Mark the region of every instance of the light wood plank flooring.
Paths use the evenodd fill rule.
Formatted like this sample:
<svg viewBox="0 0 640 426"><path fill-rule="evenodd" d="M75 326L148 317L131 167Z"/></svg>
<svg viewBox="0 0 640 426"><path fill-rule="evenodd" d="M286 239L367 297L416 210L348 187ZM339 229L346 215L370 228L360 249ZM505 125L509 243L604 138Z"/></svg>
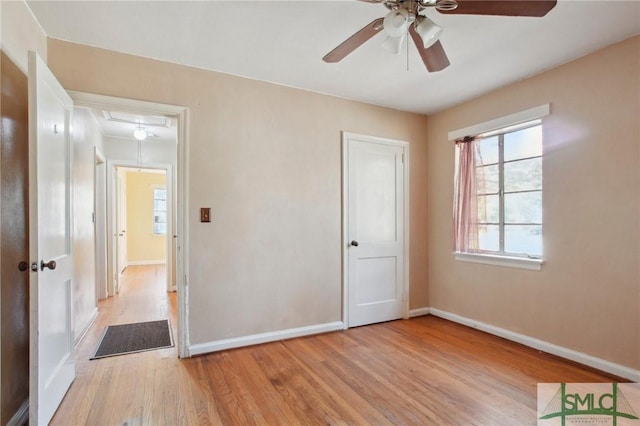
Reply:
<svg viewBox="0 0 640 426"><path fill-rule="evenodd" d="M219 424L311 425L322 424L378 425L397 424L434 425L536 425L536 382L611 382L614 378L523 346L431 316L396 321L320 335L232 350L182 360L178 360L176 348L165 349L89 361L105 325L172 318L175 336L176 295L164 292L164 268L160 266L136 266L127 268L123 289L119 295L99 304L100 317L79 346L77 353L77 377L54 418L52 425L196 425Z"/></svg>

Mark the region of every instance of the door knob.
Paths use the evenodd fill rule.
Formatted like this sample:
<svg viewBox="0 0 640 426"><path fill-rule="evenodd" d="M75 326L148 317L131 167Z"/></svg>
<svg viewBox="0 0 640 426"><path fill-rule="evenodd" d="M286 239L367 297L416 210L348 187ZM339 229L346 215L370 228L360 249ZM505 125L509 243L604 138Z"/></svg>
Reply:
<svg viewBox="0 0 640 426"><path fill-rule="evenodd" d="M41 270L43 270L46 268L48 268L52 270L55 270L57 265L55 261L53 260L50 261L45 263L44 260L41 260L40 267Z"/></svg>
<svg viewBox="0 0 640 426"><path fill-rule="evenodd" d="M350 244L352 246L357 247L359 244L356 240L352 240Z"/></svg>
<svg viewBox="0 0 640 426"><path fill-rule="evenodd" d="M29 267L29 266L28 262L22 261L18 263L18 270L22 272L27 271Z"/></svg>

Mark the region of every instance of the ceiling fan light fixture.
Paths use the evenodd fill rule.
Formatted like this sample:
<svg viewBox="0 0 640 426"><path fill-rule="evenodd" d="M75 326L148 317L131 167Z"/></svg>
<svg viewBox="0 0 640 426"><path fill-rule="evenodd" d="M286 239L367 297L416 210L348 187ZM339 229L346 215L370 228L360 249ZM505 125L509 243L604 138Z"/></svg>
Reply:
<svg viewBox="0 0 640 426"><path fill-rule="evenodd" d="M398 55L402 52L402 48L405 37L404 33L403 35L396 37L388 36L384 41L381 46L386 50Z"/></svg>
<svg viewBox="0 0 640 426"><path fill-rule="evenodd" d="M389 12L385 17L383 23L383 27L386 34L390 37L398 37L403 36L406 32L408 28L409 20L409 12L405 9L397 9Z"/></svg>
<svg viewBox="0 0 640 426"><path fill-rule="evenodd" d="M134 138L140 141L143 140L144 140L147 138L148 134L143 128L139 127L138 127L134 130L133 134Z"/></svg>
<svg viewBox="0 0 640 426"><path fill-rule="evenodd" d="M426 49L433 45L440 37L443 31L443 29L428 18L423 16L414 24L416 32L419 34L422 40L424 48Z"/></svg>

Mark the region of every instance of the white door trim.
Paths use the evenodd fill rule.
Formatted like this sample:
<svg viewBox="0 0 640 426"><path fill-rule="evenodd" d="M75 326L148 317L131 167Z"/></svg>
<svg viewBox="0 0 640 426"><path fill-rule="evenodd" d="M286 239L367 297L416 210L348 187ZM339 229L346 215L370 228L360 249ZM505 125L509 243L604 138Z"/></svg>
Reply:
<svg viewBox="0 0 640 426"><path fill-rule="evenodd" d="M100 95L75 91L68 91L76 106L103 109L117 109L124 112L167 115L177 116L178 137L176 170L174 175L177 207L176 212L177 216L175 234L177 235L176 282L178 297L178 353L181 358L188 357L189 336L188 311L189 313L188 294L189 225L188 212L189 206L189 186L187 170L188 166L189 138L189 111L187 107Z"/></svg>
<svg viewBox="0 0 640 426"><path fill-rule="evenodd" d="M401 147L403 151L404 165L403 169L404 175L404 245L403 252L404 264L403 303L404 301L403 318L409 318L409 292L410 288L409 265L409 238L410 234L409 209L410 205L409 180L410 146L407 141L398 140L365 135L343 131L342 136L342 181L343 185L342 192L342 269L343 297L342 304L343 308L342 319L345 329L349 328L348 312L349 306L348 256L350 243L348 239L348 222L349 212L348 208L349 192L348 170L349 160L349 140L357 140L391 146Z"/></svg>

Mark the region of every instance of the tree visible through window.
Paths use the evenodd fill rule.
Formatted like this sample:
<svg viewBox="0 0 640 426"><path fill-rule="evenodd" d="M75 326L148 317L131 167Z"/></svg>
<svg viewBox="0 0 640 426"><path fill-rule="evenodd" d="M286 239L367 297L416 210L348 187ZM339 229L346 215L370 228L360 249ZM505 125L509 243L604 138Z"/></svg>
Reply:
<svg viewBox="0 0 640 426"><path fill-rule="evenodd" d="M166 188L157 188L153 190L154 205L153 214L153 234L166 234L167 222L166 218L167 216L166 193Z"/></svg>
<svg viewBox="0 0 640 426"><path fill-rule="evenodd" d="M467 218L472 225L463 227L463 232L477 233L477 235L465 235L469 246L459 251L488 253L534 257L541 257L542 253L542 130L541 125L538 121L525 126L519 126L515 129L505 129L486 135L482 135L460 143L473 143L473 161L468 163L475 171L472 182L471 188L475 187L475 200L465 200L470 216L476 211L476 217ZM474 198L471 193L467 198Z"/></svg>

